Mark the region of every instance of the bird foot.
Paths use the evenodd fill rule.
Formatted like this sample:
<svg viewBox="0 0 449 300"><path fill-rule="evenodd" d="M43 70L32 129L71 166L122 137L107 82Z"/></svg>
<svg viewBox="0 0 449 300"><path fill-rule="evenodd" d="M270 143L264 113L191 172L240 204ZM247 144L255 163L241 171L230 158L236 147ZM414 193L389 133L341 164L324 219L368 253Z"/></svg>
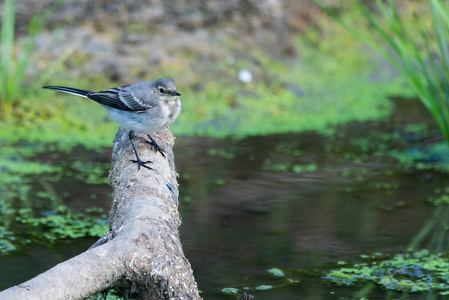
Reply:
<svg viewBox="0 0 449 300"><path fill-rule="evenodd" d="M166 157L164 152L165 152L156 142L149 134L148 137L149 137L151 141L145 140L145 142L149 144L154 148L156 152L160 152L163 157Z"/></svg>
<svg viewBox="0 0 449 300"><path fill-rule="evenodd" d="M154 169L146 165L146 164L150 163L154 163L151 161L145 161L139 160L141 159L137 157L137 160L130 160L131 162L139 164L138 165L138 171L139 171L141 166L146 168L150 170L154 170Z"/></svg>

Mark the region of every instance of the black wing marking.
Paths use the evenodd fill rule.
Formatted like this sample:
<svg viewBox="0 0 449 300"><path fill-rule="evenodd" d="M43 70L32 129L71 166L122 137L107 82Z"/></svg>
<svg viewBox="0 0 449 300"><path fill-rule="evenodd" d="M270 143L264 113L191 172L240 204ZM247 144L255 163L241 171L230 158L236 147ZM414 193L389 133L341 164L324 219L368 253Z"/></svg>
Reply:
<svg viewBox="0 0 449 300"><path fill-rule="evenodd" d="M92 92L87 95L88 98L100 104L110 107L122 110L128 111L132 111L132 109L120 100L119 95L120 91L127 86L120 86L122 87L118 87L100 91L98 92Z"/></svg>
<svg viewBox="0 0 449 300"><path fill-rule="evenodd" d="M112 98L103 95L101 94L91 93L87 95L88 98L100 104L110 107L126 111L131 111L131 109L123 103Z"/></svg>

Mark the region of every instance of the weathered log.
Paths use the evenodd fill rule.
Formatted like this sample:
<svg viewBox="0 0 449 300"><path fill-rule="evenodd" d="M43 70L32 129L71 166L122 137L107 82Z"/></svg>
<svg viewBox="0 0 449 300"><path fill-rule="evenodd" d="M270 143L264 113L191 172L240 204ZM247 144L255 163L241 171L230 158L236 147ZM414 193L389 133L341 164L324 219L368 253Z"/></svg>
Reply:
<svg viewBox="0 0 449 300"><path fill-rule="evenodd" d="M135 139L137 149L142 160L152 160L151 169L142 168L137 172L137 164L131 162L134 156L128 137L128 132L121 128L115 137L112 158L112 167L109 178L113 189L113 203L109 217L110 231L87 251L62 263L26 282L8 289L0 293L0 299L82 299L116 285L123 286L135 292L143 299L200 299L197 287L190 264L184 255L179 238L178 228L181 223L178 208L178 189L172 148L174 143L174 138L167 128L154 137L159 145L165 149L166 158L156 151L141 138Z"/></svg>

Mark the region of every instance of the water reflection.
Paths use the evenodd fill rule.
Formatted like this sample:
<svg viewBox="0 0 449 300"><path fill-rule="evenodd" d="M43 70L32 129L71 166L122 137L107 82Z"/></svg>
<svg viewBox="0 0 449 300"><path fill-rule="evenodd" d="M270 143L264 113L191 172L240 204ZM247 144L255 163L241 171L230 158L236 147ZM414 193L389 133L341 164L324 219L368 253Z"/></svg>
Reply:
<svg viewBox="0 0 449 300"><path fill-rule="evenodd" d="M447 251L449 248L449 204L443 203L436 206L432 215L428 219L422 228L418 233L413 239L409 245L410 248L415 249L419 247L424 247L432 251L439 252Z"/></svg>
<svg viewBox="0 0 449 300"><path fill-rule="evenodd" d="M266 274L266 270L275 267L300 270L319 269L329 263L357 258L359 254L377 251L393 253L404 250L430 214L433 208L424 202L440 183L432 180L420 180L418 189L416 179L427 177L420 173L408 175L395 169L395 161L388 158L356 163L343 160L338 156L326 156L323 150L329 141L321 136L308 134L302 140L300 135L252 139L231 143L227 141L195 141L195 164L189 163L189 155L179 154L178 168L180 173L181 194L191 200L180 202L184 223L181 229L184 248L195 269L195 274L200 283L217 291L226 286L256 287L265 281L252 278L258 274ZM317 170L313 172L296 173L289 171L266 171L261 167L267 158L282 160L283 154L276 153L276 145L285 141L291 144L292 138L296 138L298 148L301 140L308 141L300 149L304 156L296 160L292 157L293 163L317 162ZM312 272L312 277L302 274L295 277L310 283L306 289L302 284L293 285L281 292L263 292L263 298L292 294L308 296L316 290L326 299L326 291L316 280L317 274ZM210 157L203 160L197 158L212 147L226 149L231 144L236 155L233 159ZM187 146L181 138L176 146L182 149ZM212 159L219 160L214 165ZM341 175L350 172L349 176Z"/></svg>

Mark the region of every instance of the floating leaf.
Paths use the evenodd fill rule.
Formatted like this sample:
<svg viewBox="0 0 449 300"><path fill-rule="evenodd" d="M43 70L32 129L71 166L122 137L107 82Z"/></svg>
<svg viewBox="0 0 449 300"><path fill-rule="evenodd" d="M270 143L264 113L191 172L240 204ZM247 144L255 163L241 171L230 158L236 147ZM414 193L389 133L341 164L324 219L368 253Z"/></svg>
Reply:
<svg viewBox="0 0 449 300"><path fill-rule="evenodd" d="M239 290L237 288L233 288L227 287L229 288L223 288L222 291L223 293L232 294L237 294Z"/></svg>
<svg viewBox="0 0 449 300"><path fill-rule="evenodd" d="M277 268L274 268L270 269L267 271L275 276L279 276L280 277L285 276L285 273L281 270Z"/></svg>
<svg viewBox="0 0 449 300"><path fill-rule="evenodd" d="M273 286L271 285L261 285L259 286L258 286L254 289L261 290L268 290L273 288Z"/></svg>

